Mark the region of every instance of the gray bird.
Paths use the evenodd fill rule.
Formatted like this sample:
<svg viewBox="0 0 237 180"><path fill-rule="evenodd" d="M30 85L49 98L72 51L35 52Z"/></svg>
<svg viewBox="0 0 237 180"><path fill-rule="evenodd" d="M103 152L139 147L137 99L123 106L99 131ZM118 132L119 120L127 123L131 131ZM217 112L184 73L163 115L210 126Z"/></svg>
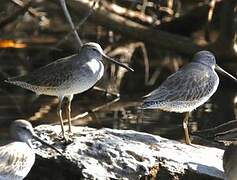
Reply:
<svg viewBox="0 0 237 180"><path fill-rule="evenodd" d="M181 113L185 113L185 117L183 121L183 126L185 134L185 140L186 144L191 144L188 131L188 123L189 113L206 102L215 92L219 84L219 78L215 71L216 70L228 76L233 79L237 82L237 79L225 71L217 65L214 55L208 51L200 51L194 55L193 61L186 65L170 76L156 89L144 97L146 97L141 108L146 109L159 109L165 111Z"/></svg>
<svg viewBox="0 0 237 180"><path fill-rule="evenodd" d="M58 152L58 153L62 155L62 153L54 147L45 142L36 136L32 127L31 123L25 120L16 120L11 124L10 129L10 134L12 138L12 141L8 144L0 147L0 180L22 180L29 172L35 161L35 154L33 148L32 150L32 145L31 140L34 139L51 148Z"/></svg>
<svg viewBox="0 0 237 180"><path fill-rule="evenodd" d="M81 93L89 89L94 86L96 82L100 80L104 73L104 64L100 61L104 58L118 65L131 71L134 71L131 68L121 63L116 61L104 54L103 50L99 44L92 42L90 42L83 45L78 53L71 56L60 59L41 68L29 74L24 76L11 78L5 81L7 82L21 87L32 91L38 94L42 94L52 96L57 96L60 100L57 111L60 121L62 132L63 137L67 142L68 138L65 137L65 133L62 115L62 111L61 107L64 97L68 99L67 113L67 117L69 126L69 132L72 133L71 124L71 103L74 94Z"/></svg>
<svg viewBox="0 0 237 180"><path fill-rule="evenodd" d="M226 176L228 180L237 180L237 142L233 142L235 143L230 144L225 151L223 157L223 168Z"/></svg>

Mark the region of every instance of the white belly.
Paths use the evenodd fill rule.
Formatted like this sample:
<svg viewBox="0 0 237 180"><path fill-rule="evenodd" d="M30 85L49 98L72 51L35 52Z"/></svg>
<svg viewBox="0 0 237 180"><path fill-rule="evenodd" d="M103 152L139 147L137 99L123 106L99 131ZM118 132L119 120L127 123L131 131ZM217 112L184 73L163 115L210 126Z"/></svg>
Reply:
<svg viewBox="0 0 237 180"><path fill-rule="evenodd" d="M35 155L33 151L26 143L20 142L13 142L1 148L5 148L0 152L0 160L1 158L0 165L0 180L22 180L29 172L34 163L35 159Z"/></svg>

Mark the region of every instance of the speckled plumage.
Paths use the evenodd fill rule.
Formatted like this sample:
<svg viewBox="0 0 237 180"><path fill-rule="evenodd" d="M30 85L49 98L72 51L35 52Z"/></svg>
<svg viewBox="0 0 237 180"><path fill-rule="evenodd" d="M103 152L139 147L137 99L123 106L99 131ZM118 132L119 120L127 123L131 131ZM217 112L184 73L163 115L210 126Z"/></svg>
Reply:
<svg viewBox="0 0 237 180"><path fill-rule="evenodd" d="M38 94L41 94L53 96L57 96L60 99L58 107L57 112L60 118L60 123L62 130L62 134L63 138L67 141L69 139L65 137L65 133L61 107L64 96L68 99L67 111L67 116L69 127L69 132L72 132L71 127L71 103L74 94L81 93L89 89L95 85L99 81L103 75L104 71L104 67L101 61L104 58L129 70L133 71L132 69L125 65L116 61L105 55L102 49L98 43L90 42L83 45L80 50L79 53L71 56L60 59L41 68L29 74L24 76L11 78L5 81L5 82L16 85L21 87L32 91Z"/></svg>
<svg viewBox="0 0 237 180"><path fill-rule="evenodd" d="M64 58L60 59L41 68L27 75L13 78L10 78L7 82L21 87L32 91L38 94L42 94L54 96L65 96L80 93L85 91L92 87L98 80L100 80L104 72L104 67L101 61L102 57L99 53L94 55L96 56L91 58L86 55L91 52L87 49L83 50L83 48L80 53Z"/></svg>
<svg viewBox="0 0 237 180"><path fill-rule="evenodd" d="M13 142L4 146L0 147L0 180L22 180L29 172L35 161L35 154L31 148L24 142Z"/></svg>
<svg viewBox="0 0 237 180"><path fill-rule="evenodd" d="M0 147L0 180L21 180L26 177L33 165L35 161L35 154L33 149L32 148L31 140L34 139L52 148L61 154L57 149L38 138L35 134L32 126L31 123L25 120L15 120L11 125L10 129L10 133L12 140L10 143Z"/></svg>
<svg viewBox="0 0 237 180"><path fill-rule="evenodd" d="M66 138L65 133L63 120L61 107L64 97L68 98L67 115L69 127L69 132L72 132L71 127L71 103L74 94L80 93L85 91L89 89L94 86L97 82L103 75L104 71L104 67L101 61L104 55L106 57L100 45L96 43L91 42L83 45L80 50L79 53L71 56L60 59L41 68L27 75L8 79L6 82L13 84L32 91L38 94L41 94L60 97L59 98L60 101L58 107L57 112L60 118L60 123L61 125L63 138L68 142L68 138Z"/></svg>
<svg viewBox="0 0 237 180"><path fill-rule="evenodd" d="M215 92L219 84L219 78L215 71L215 69L227 75L236 81L237 79L225 71L217 65L214 55L208 51L201 51L196 53L192 61L167 78L157 89L145 96L146 98L143 103L142 108L145 109L159 109L165 111L175 112L182 113L186 113L183 123L186 144L192 144L189 138L188 127L188 121L189 113L198 107L206 102Z"/></svg>
<svg viewBox="0 0 237 180"><path fill-rule="evenodd" d="M167 78L161 85L161 86L146 96L147 97L144 101L143 109L151 108L160 109L165 111L178 112L183 113L181 112L186 112L191 111L204 103L213 95L217 88L219 83L219 79L216 73L213 68L200 63L195 62L191 62Z"/></svg>

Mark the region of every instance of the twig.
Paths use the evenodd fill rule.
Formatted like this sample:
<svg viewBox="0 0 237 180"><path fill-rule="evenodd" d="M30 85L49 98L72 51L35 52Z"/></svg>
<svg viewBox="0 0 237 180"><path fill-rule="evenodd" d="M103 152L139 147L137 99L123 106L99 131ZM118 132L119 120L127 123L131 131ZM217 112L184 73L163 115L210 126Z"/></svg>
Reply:
<svg viewBox="0 0 237 180"><path fill-rule="evenodd" d="M157 67L151 76L151 77L148 81L146 85L152 86L153 85L154 85L157 79L160 74L160 67Z"/></svg>
<svg viewBox="0 0 237 180"><path fill-rule="evenodd" d="M142 6L141 10L142 14L145 14L146 9L148 1L147 0L143 0Z"/></svg>
<svg viewBox="0 0 237 180"><path fill-rule="evenodd" d="M43 118L46 114L47 115L52 108L52 106L54 106L58 104L59 103L59 99L58 98L54 98L54 99L50 101L50 102L45 105L44 105L38 109L39 110L35 112L33 116L29 117L28 120L32 122L32 121L36 121Z"/></svg>
<svg viewBox="0 0 237 180"><path fill-rule="evenodd" d="M29 1L29 3L25 5L20 9L16 11L12 14L9 16L8 16L1 21L0 24L0 28L1 28L10 23L19 17L20 14L22 14L27 11L31 3Z"/></svg>
<svg viewBox="0 0 237 180"><path fill-rule="evenodd" d="M106 53L113 57L118 56L123 56L123 59L127 61L125 62L130 62L131 64L131 59L136 49L140 48L143 56L144 66L144 78L145 76L144 82L147 86L149 82L149 61L147 51L144 43L142 42L131 42L133 43L129 43L123 44L117 47L113 50L111 50L111 47L107 47L105 50Z"/></svg>
<svg viewBox="0 0 237 180"><path fill-rule="evenodd" d="M89 115L91 114L89 113L94 113L100 110L110 106L116 102L120 100L120 97L118 97L113 100L109 102L95 108L90 111L87 111L83 113L77 115L71 118L71 120L72 122L81 118L83 118ZM58 124L58 122L54 123L51 124L55 125L53 124ZM66 120L63 121L66 122Z"/></svg>
<svg viewBox="0 0 237 180"><path fill-rule="evenodd" d="M70 15L67 8L65 1L66 0L59 0L62 8L64 12L64 14L66 18L69 23L71 28L78 43L79 47L79 48L83 45L81 40L74 25Z"/></svg>
<svg viewBox="0 0 237 180"><path fill-rule="evenodd" d="M145 81L146 86L147 85L149 81L149 62L148 57L147 50L144 44L144 42L143 44L142 42L138 44L140 45L143 55L144 59L143 57L144 61L144 67L145 75L144 73Z"/></svg>
<svg viewBox="0 0 237 180"><path fill-rule="evenodd" d="M94 86L93 89L99 91L100 91L106 94L109 94L116 97L117 98L121 97L120 96L120 94L115 92L110 92L105 89L101 88L97 86Z"/></svg>
<svg viewBox="0 0 237 180"><path fill-rule="evenodd" d="M87 15L77 24L75 30L78 30L85 22L92 13L93 12L93 8L94 8L97 2L99 2L99 0L95 0L90 8L90 10L89 10ZM68 38L71 34L73 31L72 29L68 34L67 32L67 35L57 43L55 47L57 47L63 43L67 38L68 40Z"/></svg>
<svg viewBox="0 0 237 180"><path fill-rule="evenodd" d="M25 8L28 4L32 4L32 1L31 1L27 4L23 4L25 3L19 0L11 0L11 2L17 5L22 8ZM31 15L35 17L36 17L40 16L38 12L34 9L30 7L28 7L27 10L29 13Z"/></svg>
<svg viewBox="0 0 237 180"><path fill-rule="evenodd" d="M141 22L142 24L146 24L151 25L151 24L155 25L159 25L160 23L160 21L159 20L155 20L152 16L147 15L138 11L128 9L123 7L116 4L105 2L107 1L103 1L101 2L104 8L109 11L125 17L133 20ZM145 2L143 2L143 5L145 5ZM146 6L142 7L143 8Z"/></svg>
<svg viewBox="0 0 237 180"><path fill-rule="evenodd" d="M133 21L129 20L114 13L106 11L104 7L100 7L100 8L96 10L90 18L90 20L105 27L120 33L126 34L129 38L147 42L157 47L164 48L185 54L192 54L198 51L203 48L203 47L195 43L189 38L170 33L161 31L155 29L149 28ZM68 5L73 11L77 11L77 13L82 14L88 9L88 0L78 1L68 0Z"/></svg>
<svg viewBox="0 0 237 180"><path fill-rule="evenodd" d="M209 4L209 10L208 14L207 23L205 29L205 39L208 41L210 41L210 25L213 17L214 7L215 9L216 0L211 0Z"/></svg>
<svg viewBox="0 0 237 180"><path fill-rule="evenodd" d="M73 117L71 120L72 121L74 121L81 118L85 117L91 113L91 112L94 113L100 110L110 106L111 105L120 100L120 97L118 97L113 100L107 103L102 105L95 108L90 111L85 112L81 114L77 114L79 115Z"/></svg>
<svg viewBox="0 0 237 180"><path fill-rule="evenodd" d="M120 97L118 97L113 100L107 103L97 107L93 109L92 108L92 112L96 112L110 106L111 105L120 100Z"/></svg>
<svg viewBox="0 0 237 180"><path fill-rule="evenodd" d="M95 6L97 2L101 1L99 0L94 0L90 8L90 9L85 17L80 21L76 27L76 29L79 29L80 26L85 23L85 22L92 13Z"/></svg>

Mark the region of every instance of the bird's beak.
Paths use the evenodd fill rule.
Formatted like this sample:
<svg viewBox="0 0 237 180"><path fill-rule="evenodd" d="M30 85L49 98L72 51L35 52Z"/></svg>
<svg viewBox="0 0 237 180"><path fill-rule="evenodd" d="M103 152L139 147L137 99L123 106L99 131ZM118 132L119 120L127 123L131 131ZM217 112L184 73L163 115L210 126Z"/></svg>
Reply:
<svg viewBox="0 0 237 180"><path fill-rule="evenodd" d="M44 141L35 135L33 135L33 138L38 141L44 145L45 145L56 151L58 153L63 156L62 151L61 153L58 149Z"/></svg>
<svg viewBox="0 0 237 180"><path fill-rule="evenodd" d="M130 71L134 72L134 70L128 66L122 63L115 60L103 53L102 56L109 61L124 68Z"/></svg>
<svg viewBox="0 0 237 180"><path fill-rule="evenodd" d="M233 76L220 67L221 66L215 65L215 69L222 74L223 74L234 80L236 83L237 81L237 79Z"/></svg>

